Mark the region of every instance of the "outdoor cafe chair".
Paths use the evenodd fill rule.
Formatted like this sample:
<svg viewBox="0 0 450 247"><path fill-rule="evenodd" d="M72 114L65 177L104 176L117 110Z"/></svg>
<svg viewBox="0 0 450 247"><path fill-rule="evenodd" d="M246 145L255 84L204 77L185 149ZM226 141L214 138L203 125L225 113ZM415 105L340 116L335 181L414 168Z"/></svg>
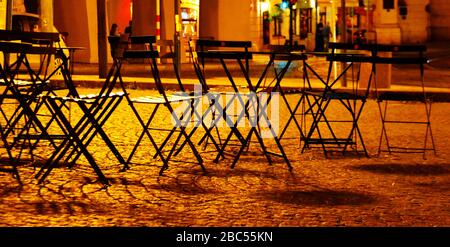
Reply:
<svg viewBox="0 0 450 247"><path fill-rule="evenodd" d="M368 158L368 154L359 125L359 120L369 96L374 74L373 56L370 47L358 44L342 43L336 43L330 42L329 47L332 52L324 54L329 62L328 71L326 78L321 77L310 65L307 65L306 81L310 90L303 91L307 105L305 112L312 117L311 123L304 137L302 152L310 148L321 148L326 156L331 152L339 151L345 154L351 148L357 153L363 152ZM346 116L336 117L329 113L329 107L332 102L337 102L336 107L343 107ZM371 64L370 73L366 82L362 82L361 71L361 64ZM351 79L349 88L336 88L336 85L339 80L349 74ZM320 81L323 87L318 90L313 89L311 82L310 73ZM342 62L342 67L333 81L332 77L333 65L336 62ZM336 134L339 129L343 134ZM358 150L360 145L363 150Z"/></svg>
<svg viewBox="0 0 450 247"><path fill-rule="evenodd" d="M18 106L14 111L11 118L7 118L7 128L3 128L2 135L7 139L11 133L15 133L15 139L26 139L31 153L42 139L49 140L55 150L35 177L41 182L45 179L60 160L66 155L66 161L71 159L73 165L80 155L84 154L103 182L107 182L91 155L85 150L96 133L100 135L110 149L123 165L125 161L117 150L101 127L109 116L108 111L115 108L121 100L121 95L91 95L87 96L79 95L73 83L69 69L68 58L59 45L60 33L25 32L0 30L0 39L6 43L1 50L9 55L17 53L17 58L14 62L5 64L2 70L2 78L6 86L3 93L2 104L5 97L18 101ZM76 125L70 124L70 110L68 105L73 102L82 109L84 115ZM55 90L60 88L51 85L50 81L60 71L64 81L64 89L68 91L62 96L57 95ZM29 55L40 55L40 62L37 69L29 61ZM51 125L57 126L60 130L58 134L48 134ZM56 58L63 61L49 71L51 61ZM12 50L10 43L16 44L18 42L22 45L22 49ZM17 123L22 120L26 122L16 133ZM44 105L50 113L45 120L43 116ZM112 99L107 105L105 99ZM69 109L69 113L62 112ZM69 114L69 121L65 116ZM58 139L60 143L53 142ZM25 75L27 80L22 80ZM9 149L14 148L10 144Z"/></svg>
<svg viewBox="0 0 450 247"><path fill-rule="evenodd" d="M33 151L42 137L50 141L53 147L55 146L54 140L59 136L50 136L47 132L48 125L44 124L41 119L42 114L39 113L39 109L43 105L38 96L42 94L53 94L57 87L50 84L50 80L61 67L57 67L49 71L51 60L57 56L58 52L56 43L59 41L59 34L54 33L27 32L4 30L0 30L0 39L2 42L2 46L1 50L5 56L5 62L2 66L2 73L1 84L3 88L0 100L2 106L0 112L4 123L2 127L2 135L5 142L11 142L8 144L10 151L18 146L20 141L23 141L19 148L19 155L16 157L19 161L24 149L28 147L32 161L34 158ZM31 55L40 56L38 67L33 66L29 60ZM5 111L7 105L13 106L8 108L8 114Z"/></svg>
<svg viewBox="0 0 450 247"><path fill-rule="evenodd" d="M211 131L213 127L211 126L208 127L204 121L210 113L214 114L214 99L215 95L208 91L208 89L200 79L198 84L194 86L194 91L190 91L183 83L181 79L178 66L175 60L174 45L173 40L157 40L156 44L162 48L165 48L162 55L159 56L160 59L170 59L173 67L173 70L177 80L179 90L187 95L194 96L199 96L193 98L191 102L192 112L191 110L191 115L193 115L190 120L193 124L201 125L205 133L197 145L199 145L205 141L204 152L210 142L214 147L215 151L219 151L220 147L218 143L212 135ZM201 95L208 97L209 103L204 113L197 111L201 109L196 101L200 98ZM174 128L165 139L160 147L161 151L175 132L176 128ZM178 148L174 155L177 156L187 143L187 138ZM194 128L190 131L188 136L192 137L198 128ZM197 59L192 56L194 64ZM190 53L193 54L190 46L189 48ZM191 45L190 40L187 45ZM196 86L200 84L200 89ZM156 158L157 154L153 157ZM197 106L197 109L193 108ZM219 143L220 141L220 135L219 137Z"/></svg>
<svg viewBox="0 0 450 247"><path fill-rule="evenodd" d="M150 72L152 76L159 95L153 96L145 96L132 98L126 94L126 98L131 109L141 125L142 130L127 160L129 164L141 143L144 137L147 136L156 152L156 156L160 158L163 164L159 173L161 176L169 167L169 162L173 160L174 155L180 151L184 146L182 140L186 142L202 171L205 172L203 164L203 160L191 139L193 132L188 133L188 126L193 115L197 114L196 109L197 104L201 101L201 95L189 94L180 89L180 93L176 94L168 94L164 85L161 79L156 59L160 58L159 53L154 48L156 41L155 36L132 36L127 40L122 40L118 37L109 36L109 41L111 48L115 68L115 73L114 77L118 79L123 90L127 92L121 73L122 66L125 61L130 60L138 59L142 60L150 66ZM157 114L162 114L162 110L166 110L165 114L169 114L173 122L172 128L160 128L154 127L152 122ZM147 121L145 123L142 114L137 109L136 105L143 105L152 109ZM158 144L150 131L156 131L168 134L162 143ZM170 148L166 156L163 149L168 146L169 139L173 136L174 133L178 133L174 143ZM181 104L184 109L181 113L176 111L177 107ZM194 123L193 130L195 130L199 127L199 123ZM180 88L182 87L181 81L179 81Z"/></svg>
<svg viewBox="0 0 450 247"><path fill-rule="evenodd" d="M407 66L413 66L417 68L417 71L420 76L420 92L415 93L411 92L393 92L389 90L380 89L378 86L382 82L375 80L376 97L377 99L382 126L379 142L378 153L387 152L390 154L395 153L422 153L424 158L428 151L436 152L435 144L431 126L431 112L433 99L427 94L425 84L425 72L424 67L430 60L424 55L427 49L425 45L374 45L374 52L377 56L374 62L376 64L385 64L394 65L400 68ZM423 146L413 145L408 145L406 140L397 138L388 131L401 126L414 128L414 132L423 133ZM407 107L404 102L416 102L424 107L416 107L416 114L412 117L400 115L387 114L396 102L400 107ZM386 53L391 55L386 57Z"/></svg>
<svg viewBox="0 0 450 247"><path fill-rule="evenodd" d="M205 150L210 142L216 147L216 151L220 152L220 149L222 145L222 139L220 135L219 129L217 126L217 121L221 119L220 117L223 111L222 106L220 103L220 97L227 93L223 92L219 92L211 90L206 80L205 69L205 62L201 63L197 54L197 44L203 46L204 44L203 40L214 40L211 38L206 39L203 38L199 39L192 39L188 40L189 52L194 69L196 75L201 87L201 93L208 98L208 102L209 106L202 116L202 119L209 119L209 127L205 128L205 133L202 137L198 143L198 145L203 145ZM215 130L216 138L213 135L213 130ZM196 42L200 40L200 42Z"/></svg>
<svg viewBox="0 0 450 247"><path fill-rule="evenodd" d="M112 68L103 86L98 94L80 95L77 90L72 80L68 58L61 49L57 49L59 57L62 61L59 68L63 77L64 83L68 91L65 96L50 94L41 94L39 97L50 112L52 116L52 120L49 124L56 123L60 130L60 136L61 142L57 145L55 150L35 176L41 184L45 180L54 168L60 163L66 164L69 168L73 167L81 156L85 157L99 178L99 181L106 185L109 185L109 181L104 175L88 148L95 136L99 135L103 141L125 170L128 167L126 162L109 137L103 129L103 126L120 103L124 97L124 92L113 92L114 85L111 80ZM71 109L65 110L68 104L77 106L82 112L82 116L74 121L70 119L71 113Z"/></svg>
<svg viewBox="0 0 450 247"><path fill-rule="evenodd" d="M291 124L295 124L295 127L300 134L301 140L304 136L304 117L300 121L296 118L303 115L300 108L304 102L304 94L301 92L305 89L306 75L306 65L307 56L303 54L306 48L304 45L297 45L293 46L285 45L272 45L268 48L272 51L283 53L292 53L298 55L294 57L291 55L280 55L276 57L275 62L279 62L281 64L285 63L290 60L297 62L296 66L301 66L302 77L301 82L297 83L294 87L284 88L282 83L280 83L277 90L280 94L288 111L289 117L281 131L279 135L279 140L286 139L293 139L292 133L287 130ZM286 71L283 70L284 66L280 66L283 68L278 70L274 63L273 69L276 79L281 72L287 73L287 69ZM287 98L288 95L293 96L299 96L299 98L292 103ZM289 137L284 135L289 133Z"/></svg>
<svg viewBox="0 0 450 247"><path fill-rule="evenodd" d="M230 131L214 161L217 162L224 157L225 151L233 136L237 138L239 149L233 160L231 167L234 168L244 150L249 148L252 136L256 136L258 144L269 163L273 164L271 156L282 157L291 171L291 165L272 125L266 111L259 112L260 107L266 110L271 100L271 96L270 92L278 87L285 72L292 60L288 62L281 73L277 74L274 79L275 83L265 88L263 82L266 78L268 69L272 66L276 58L279 54L272 52L261 52L249 51L252 46L251 41L234 41L212 40L197 40L196 51L200 64L198 74L203 78L203 83L207 84L205 73L205 65L206 61L214 60L219 61L233 90L231 97L227 98L224 106L220 106L220 113ZM250 62L254 54L267 55L271 58L262 72L256 83L253 83L250 77ZM269 151L261 135L261 121L268 126L271 137L275 142L280 153ZM227 64L232 63L238 66L240 72L246 81L249 92L245 92L239 89L234 76ZM251 128L245 135L239 129L239 125L242 120L250 124ZM236 101L242 109L240 112L229 114L227 111ZM260 99L261 93L268 93L268 97L264 100Z"/></svg>
<svg viewBox="0 0 450 247"><path fill-rule="evenodd" d="M212 91L207 80L208 76L207 72L207 62L213 61L215 57L209 57L205 56L205 52L221 49L231 49L242 54L245 65L244 71L247 71L249 67L249 59L251 59L252 55L248 53L251 46L251 42L243 41L230 41L216 40L209 38L203 38L190 41L189 43L191 55L193 59L193 65L198 79L203 89L207 94L212 107L209 133L211 133L214 128L216 130L217 138L220 144L220 148L214 161L218 162L220 158L225 158L225 148L228 146L235 146L240 147L244 145L245 139L233 121L233 118L240 117L241 113L237 115L227 113L227 109L232 107L233 101L237 99L239 100L241 105L245 105L243 99L240 94L231 93L226 91L216 92L218 91ZM223 119L228 126L229 126L231 131L225 139L221 137L219 129L217 125ZM233 79L224 59L221 59L220 62L227 77L231 80ZM206 134L201 139L200 144L204 141L206 146L209 139ZM227 95L231 95L229 101L224 104L220 100L227 97ZM233 91L237 93L238 89L232 82ZM231 140L234 135L238 140ZM241 60L239 60L240 65L244 66ZM239 142L236 144L230 142Z"/></svg>

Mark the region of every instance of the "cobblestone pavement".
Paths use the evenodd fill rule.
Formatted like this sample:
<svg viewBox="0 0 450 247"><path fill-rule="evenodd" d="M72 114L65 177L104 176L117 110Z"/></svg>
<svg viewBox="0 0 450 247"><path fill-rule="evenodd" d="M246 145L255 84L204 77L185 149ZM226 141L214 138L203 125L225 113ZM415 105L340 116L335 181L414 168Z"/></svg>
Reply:
<svg viewBox="0 0 450 247"><path fill-rule="evenodd" d="M254 143L241 159L234 170L229 169L232 160L226 159L215 165L212 161L214 157L209 148L202 153L207 171L206 175L202 174L198 165L183 162L194 158L187 148L176 158L182 162L172 164L163 176L158 176L161 161L152 159L154 152L145 139L135 157L131 169L125 172L119 172L121 167L98 137L89 148L104 172L111 180L112 186L105 188L97 181L95 174L83 158L72 170L62 166L54 170L43 185L38 185L34 177L39 168L23 164L19 169L24 185L20 186L10 174L0 173L0 226L450 226L450 151L448 147L450 119L450 104L433 104L432 123L438 151L438 155L429 154L425 160L420 154L406 155L384 155L376 157L380 130L377 102L369 101L362 117L360 124L371 158L335 155L326 160L321 150L308 150L301 155L297 138L282 141L294 169L291 174L282 161L270 166ZM128 156L137 137L140 127L126 103L122 103L106 124L105 129L124 156ZM396 139L409 146L422 143L418 138L424 131L398 127L391 130ZM420 115L420 104L407 103L392 108L392 116L399 115L410 117ZM166 114L159 114L154 122L161 126L166 126L170 123ZM48 147L40 147L37 151L40 156L46 157L52 150ZM331 106L334 116L339 116L343 112L336 106ZM281 123L285 122L288 114L282 106ZM149 94L142 90L130 92L134 96ZM289 137L298 137L296 130L292 127L289 131ZM143 106L138 108L144 115L149 113L148 107ZM160 142L165 133L155 132L155 136ZM77 110L73 109L73 118L80 114ZM194 139L198 140L201 135L200 130ZM83 90L84 94L93 90Z"/></svg>

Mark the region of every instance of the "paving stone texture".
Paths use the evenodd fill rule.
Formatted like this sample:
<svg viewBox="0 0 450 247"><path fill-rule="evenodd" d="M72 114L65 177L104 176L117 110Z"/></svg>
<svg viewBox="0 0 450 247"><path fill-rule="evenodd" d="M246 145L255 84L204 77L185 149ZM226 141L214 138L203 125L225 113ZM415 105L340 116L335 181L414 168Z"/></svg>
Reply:
<svg viewBox="0 0 450 247"><path fill-rule="evenodd" d="M0 226L450 226L450 150L447 143L450 138L450 103L437 103L433 105L432 124L438 155L429 153L424 160L421 154L377 154L381 127L377 103L369 100L360 121L361 130L371 157L336 154L327 159L320 149L311 149L302 154L299 147L299 135L294 127L289 128L288 136L293 138L282 141L294 169L291 173L280 159L270 167L255 142L241 159L234 170L230 169L231 157L216 164L212 162L215 156L211 147L204 150L199 146L208 174L203 174L198 165L186 162L194 160L192 154L186 148L175 158L182 162L172 163L163 176L158 176L161 160L151 158L155 152L148 140L144 140L134 158L129 171L122 172L116 159L99 138L95 138L89 149L106 175L111 181L111 186L105 189L96 179L96 175L85 159L81 158L73 169L61 166L53 171L44 184L38 185L34 176L39 169L39 165L21 164L19 171L23 181L23 187L9 174L0 172ZM122 102L106 124L105 129L123 156L128 157L141 128L126 102ZM413 129L397 126L390 129L392 139L408 146L421 145L424 128ZM401 102L392 106L391 116L417 117L423 114L422 104ZM155 126L164 127L170 126L170 116L162 109L154 121ZM36 150L36 154L44 160L54 150L43 144ZM338 105L332 105L329 113L333 116L343 116L343 110ZM288 114L286 108L281 104L281 125L286 122ZM133 96L154 94L154 91L131 90ZM160 143L164 138L166 133L158 131L152 133ZM150 111L150 107L146 105L137 107L145 117ZM72 107L72 122L80 115L80 111ZM199 130L193 139L198 141L203 132ZM81 93L93 93L96 89L83 89ZM289 102L294 102L297 98L289 95ZM344 133L345 128L337 127L339 133ZM270 150L275 148L272 142L268 141ZM220 129L221 133L228 133L225 127Z"/></svg>

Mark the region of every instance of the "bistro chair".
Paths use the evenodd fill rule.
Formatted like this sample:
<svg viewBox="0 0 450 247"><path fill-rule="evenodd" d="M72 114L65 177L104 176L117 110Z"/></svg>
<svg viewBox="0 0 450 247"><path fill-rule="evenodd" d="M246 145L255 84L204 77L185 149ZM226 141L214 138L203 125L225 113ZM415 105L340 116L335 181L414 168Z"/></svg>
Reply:
<svg viewBox="0 0 450 247"><path fill-rule="evenodd" d="M214 161L217 162L224 157L225 149L229 146L234 145L231 142L234 136L237 140L239 149L230 168L234 168L244 150L249 148L252 136L257 137L257 142L269 164L273 163L271 156L282 157L291 171L292 168L289 161L265 110L259 112L261 106L267 110L268 105L272 98L270 92L277 89L281 80L290 64L291 60L284 66L283 72L277 73L273 81L275 84L269 85L264 84L268 70L280 54L269 52L261 52L249 51L252 46L251 41L233 41L211 40L197 40L196 51L199 60L198 73L205 84L207 84L205 73L205 62L212 60L219 61L229 81L233 91L226 101L224 105L216 104L221 106L218 112L222 114L218 119L223 118L230 131ZM250 75L250 61L254 54L268 55L270 59L265 68L256 82L252 82ZM260 121L268 126L271 137L275 142L278 148L281 153L276 153L269 150L262 137ZM230 70L229 64L231 61L238 65L239 71L245 80L248 91L241 91L236 83L234 75ZM251 128L244 136L239 128L242 121L250 124ZM242 109L240 112L232 113L227 112L227 109L231 108L236 101ZM267 98L263 101L260 93L267 93Z"/></svg>
<svg viewBox="0 0 450 247"><path fill-rule="evenodd" d="M109 181L105 176L88 148L95 136L100 136L104 143L117 159L119 163L123 165L123 169L127 169L128 165L109 137L103 129L104 125L125 96L123 92L113 92L114 86L114 81L112 77L114 69L110 70L103 86L98 94L93 94L83 95L79 94L72 80L68 58L62 51L59 56L62 62L60 67L64 82L68 90L67 96L53 95L41 95L39 96L52 114L54 122L58 125L61 133L60 137L61 141L57 146L55 150L35 176L41 184L45 180L56 166L61 163L66 164L69 168L73 167L81 156L85 157L98 177L99 181L106 185L109 185ZM77 106L82 112L82 116L75 120L71 121L70 116L70 112L65 111L64 106L71 104Z"/></svg>
<svg viewBox="0 0 450 247"><path fill-rule="evenodd" d="M238 127L238 123L243 117L245 112L234 113L230 114L228 109L232 109L234 101L238 100L241 106L245 107L246 103L244 102L246 97L244 93L238 93L239 90L227 65L227 61L237 59L240 69L245 77L248 78L249 64L253 56L248 52L252 45L249 41L232 41L216 40L209 38L202 38L190 43L190 50L192 53L194 69L201 85L208 94L213 111L212 112L211 123L209 131L216 129L217 137L220 144L220 149L214 161L216 163L227 154L225 150L227 146L233 146L242 147L242 145L247 146L245 139ZM220 92L212 91L208 83L207 67L206 63L217 60L219 60L222 67L233 88L233 93L222 91ZM223 141L217 126L221 120L231 129L228 135ZM235 54L231 53L225 58L213 54L209 54L210 51L218 51L221 50L235 51ZM207 145L208 139L206 135L200 141L206 141L205 145ZM220 102L225 98L229 102ZM232 140L233 136L237 139Z"/></svg>
<svg viewBox="0 0 450 247"><path fill-rule="evenodd" d="M48 71L51 60L56 57L58 53L57 44L59 41L59 34L54 33L27 32L4 30L0 30L0 40L2 40L2 51L4 55L8 57L7 62L2 67L2 76L0 84L4 86L0 100L2 105L0 112L4 123L2 127L2 133L4 140L10 142L9 148L13 149L18 146L21 141L18 158L19 160L25 148L28 147L31 159L34 159L33 151L36 147L41 139L45 138L55 147L54 141L60 136L52 136L47 133L48 125L43 122L42 115L38 113L43 104L39 96L43 94L55 94L56 87L50 84L50 80L61 67L56 67L53 71ZM30 55L40 56L40 62L37 68L30 63ZM13 107L9 108L8 115L3 108L9 105ZM52 122L51 117L47 122Z"/></svg>
<svg viewBox="0 0 450 247"><path fill-rule="evenodd" d="M131 162L134 155L141 143L144 137L147 136L156 152L156 156L160 158L163 163L159 174L163 176L163 172L169 168L169 163L173 158L176 152L180 151L182 143L182 139L184 139L191 152L195 157L202 171L206 171L203 165L203 160L191 139L193 132L188 134L188 126L193 114L197 114L195 109L197 105L201 100L201 95L190 95L185 92L181 80L178 80L180 88L180 94L168 94L164 85L161 79L156 60L159 58L159 53L154 48L156 41L155 36L131 36L128 41L121 41L115 37L109 37L114 64L116 68L114 77L118 79L123 90L126 92L126 90L121 73L121 69L124 62L135 59L143 59L150 67L150 71L155 83L159 95L155 96L145 96L133 98L126 96L129 105L142 127L142 131L139 136L128 158L127 163ZM159 112L160 115L162 110L166 110L165 114L169 113L174 123L173 128L157 128L152 125L152 121ZM142 116L137 109L136 105L142 105L148 107L152 107L152 112L145 123ZM163 132L168 134L162 143L158 145L150 131L154 131ZM168 151L167 156L163 149L168 146L169 139L176 133L178 133L175 141ZM185 110L181 113L175 111L177 108L181 103ZM199 127L198 123L193 126L194 131ZM166 46L170 42L165 42ZM174 55L169 53L169 57ZM179 79L179 74L176 78Z"/></svg>
<svg viewBox="0 0 450 247"><path fill-rule="evenodd" d="M283 87L281 82L277 91L279 92L283 100L288 111L289 117L281 131L279 136L280 140L285 139L293 139L292 135L289 135L289 137L284 137L287 133L291 134L288 130L291 124L295 124L294 128L295 127L299 133L302 140L304 137L304 122L303 113L301 110L302 103L304 104L305 100L304 99L305 95L301 92L306 89L306 61L308 58L304 53L306 49L304 45L297 45L293 46L285 45L271 45L270 50L272 51L290 54L291 55L281 55L277 56L275 61L285 63L290 60L293 62L297 62L296 66L300 66L302 73L302 80L297 84L295 88L289 88L287 89ZM299 96L297 100L293 104L289 102L287 97L288 95L296 97ZM283 70L278 69L273 65L273 69L276 76L277 77ZM300 115L301 119L297 120ZM294 58L292 54L296 55ZM288 72L286 70L284 73Z"/></svg>
<svg viewBox="0 0 450 247"><path fill-rule="evenodd" d="M307 66L307 70L306 79L309 89L304 91L307 103L306 112L312 117L312 121L304 137L302 152L310 148L321 148L327 158L329 153L338 151L344 154L351 148L357 153L363 152L366 157L368 154L359 125L359 120L365 105L370 94L370 90L374 75L373 55L370 53L371 47L366 45L343 43L336 43L330 42L329 47L332 53L326 54L327 60L329 62L327 78L322 78L311 66ZM367 63L372 65L366 86L362 86L361 77L361 63ZM345 116L339 117L334 117L329 114L329 107L332 102L336 102L336 106L340 106L344 108ZM340 79L349 74L351 75L350 87L346 88L336 88L336 84ZM313 89L310 82L310 72L323 83L323 88L318 91ZM331 77L334 62L342 62L343 66L334 81ZM336 130L340 130L343 134L338 135ZM358 149L362 146L362 150ZM361 51L368 54L361 53Z"/></svg>
<svg viewBox="0 0 450 247"><path fill-rule="evenodd" d="M416 66L420 75L420 85L421 91L418 93L409 92L403 93L394 92L387 90L379 89L377 84L381 83L375 80L376 95L382 124L378 151L379 153L386 152L390 154L395 153L422 153L424 158L427 152L431 151L436 154L435 144L431 126L431 114L433 99L426 93L424 67L429 61L424 54L427 49L425 45L376 45L375 50L377 57L374 64L391 64L400 68L406 66ZM413 145L408 145L406 140L397 138L389 131L393 128L408 128L413 128L415 133L424 133L422 141L423 146ZM417 113L412 117L404 116L400 114L396 115L388 114L390 108L394 108L395 103L400 107L407 107L406 102L414 102L422 105L422 107L415 107ZM380 54L382 52L388 52L392 55L387 57Z"/></svg>

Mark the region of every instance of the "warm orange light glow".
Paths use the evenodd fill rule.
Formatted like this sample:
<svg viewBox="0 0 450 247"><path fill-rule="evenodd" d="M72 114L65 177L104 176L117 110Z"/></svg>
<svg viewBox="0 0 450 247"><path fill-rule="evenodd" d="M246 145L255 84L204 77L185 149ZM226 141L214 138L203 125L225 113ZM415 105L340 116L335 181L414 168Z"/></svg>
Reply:
<svg viewBox="0 0 450 247"><path fill-rule="evenodd" d="M133 2L134 1L130 0L130 13L131 19L133 16Z"/></svg>
<svg viewBox="0 0 450 247"><path fill-rule="evenodd" d="M269 3L267 2L259 2L260 6L261 13L262 12L264 12L269 10Z"/></svg>

